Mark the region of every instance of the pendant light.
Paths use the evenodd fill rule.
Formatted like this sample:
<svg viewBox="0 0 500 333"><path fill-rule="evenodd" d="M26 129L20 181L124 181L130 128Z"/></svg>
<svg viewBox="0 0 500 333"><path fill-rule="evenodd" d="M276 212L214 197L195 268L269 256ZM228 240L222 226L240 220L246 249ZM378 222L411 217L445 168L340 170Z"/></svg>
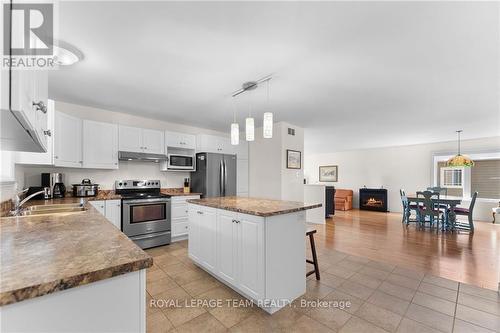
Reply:
<svg viewBox="0 0 500 333"><path fill-rule="evenodd" d="M458 153L447 161L446 165L450 167L470 167L474 166L474 161L469 158L469 157L462 155L461 156L460 147L460 137L462 130L457 130L458 142Z"/></svg>
<svg viewBox="0 0 500 333"><path fill-rule="evenodd" d="M273 134L273 113L271 112L265 112L263 115L263 137L267 139L268 139L272 138ZM269 108L269 87L270 81L267 81L267 105Z"/></svg>
<svg viewBox="0 0 500 333"><path fill-rule="evenodd" d="M234 100L233 103L233 122L231 125L231 133L230 131L231 139L231 145L239 145L239 125L236 120L236 107L234 104Z"/></svg>
<svg viewBox="0 0 500 333"><path fill-rule="evenodd" d="M250 117L246 118L246 141L254 141L254 118Z"/></svg>

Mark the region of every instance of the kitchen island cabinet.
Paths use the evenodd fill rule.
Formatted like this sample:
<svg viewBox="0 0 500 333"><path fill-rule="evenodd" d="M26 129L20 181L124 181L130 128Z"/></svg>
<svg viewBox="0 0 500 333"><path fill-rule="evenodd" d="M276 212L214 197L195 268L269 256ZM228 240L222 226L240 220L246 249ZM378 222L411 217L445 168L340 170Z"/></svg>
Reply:
<svg viewBox="0 0 500 333"><path fill-rule="evenodd" d="M222 282L254 302L269 313L273 313L305 293L306 284L305 249L305 210L316 208L322 204L308 204L287 201L258 199L242 197L226 197L189 200L189 234L188 255L195 263Z"/></svg>

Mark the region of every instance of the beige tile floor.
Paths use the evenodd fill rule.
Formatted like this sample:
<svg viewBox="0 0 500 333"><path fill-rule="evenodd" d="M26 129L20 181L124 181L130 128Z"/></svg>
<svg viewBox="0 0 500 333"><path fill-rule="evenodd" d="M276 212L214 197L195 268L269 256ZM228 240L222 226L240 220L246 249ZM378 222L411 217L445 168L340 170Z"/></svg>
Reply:
<svg viewBox="0 0 500 333"><path fill-rule="evenodd" d="M154 257L154 265L147 273L148 308L147 313L147 332L305 332L422 332L500 332L500 297L497 292L388 264L350 255L335 250L320 252L321 281L316 281L313 275L308 278L306 294L289 306L270 316L257 307L235 307L227 305L225 300L244 301L243 297L223 285L191 262L187 255L187 240L146 251ZM314 300L333 301L349 301L351 306L347 308L302 306L301 303ZM206 303L196 306L196 302L221 300L222 306L216 307ZM162 300L171 302L177 300L179 305L161 304ZM157 306L150 306L150 302L156 302Z"/></svg>

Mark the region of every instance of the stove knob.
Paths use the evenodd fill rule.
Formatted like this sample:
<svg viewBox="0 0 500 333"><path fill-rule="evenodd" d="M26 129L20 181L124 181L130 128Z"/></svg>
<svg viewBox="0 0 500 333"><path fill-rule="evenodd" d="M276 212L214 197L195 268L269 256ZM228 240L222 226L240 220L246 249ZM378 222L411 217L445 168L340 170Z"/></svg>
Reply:
<svg viewBox="0 0 500 333"><path fill-rule="evenodd" d="M119 186L122 186L122 183L120 181Z"/></svg>
<svg viewBox="0 0 500 333"><path fill-rule="evenodd" d="M150 184L150 182L147 182L148 187Z"/></svg>
<svg viewBox="0 0 500 333"><path fill-rule="evenodd" d="M125 182L124 185L127 186L127 182Z"/></svg>
<svg viewBox="0 0 500 333"><path fill-rule="evenodd" d="M159 185L158 181L157 183L156 181L155 185Z"/></svg>

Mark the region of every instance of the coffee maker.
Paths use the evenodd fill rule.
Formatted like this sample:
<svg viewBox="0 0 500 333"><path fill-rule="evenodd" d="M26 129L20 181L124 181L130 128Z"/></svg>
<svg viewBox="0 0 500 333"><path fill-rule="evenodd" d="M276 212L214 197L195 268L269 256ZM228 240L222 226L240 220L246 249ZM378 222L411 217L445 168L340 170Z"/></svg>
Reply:
<svg viewBox="0 0 500 333"><path fill-rule="evenodd" d="M51 190L52 194L52 198L62 198L65 196L66 188L64 184L64 178L62 173L42 173L41 176L41 186L44 187L49 187Z"/></svg>

